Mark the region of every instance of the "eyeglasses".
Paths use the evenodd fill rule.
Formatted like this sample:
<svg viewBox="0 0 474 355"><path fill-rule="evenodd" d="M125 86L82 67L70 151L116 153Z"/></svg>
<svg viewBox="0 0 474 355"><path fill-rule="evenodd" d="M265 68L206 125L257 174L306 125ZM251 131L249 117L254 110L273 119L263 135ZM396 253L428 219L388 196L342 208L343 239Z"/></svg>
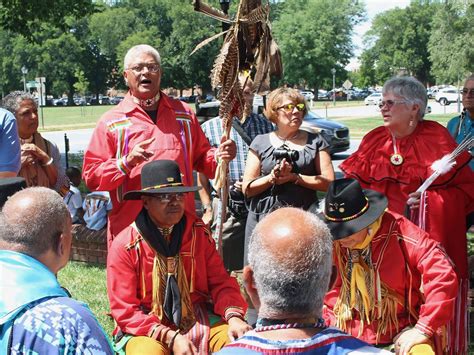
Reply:
<svg viewBox="0 0 474 355"><path fill-rule="evenodd" d="M185 193L181 192L182 193L166 193L153 195L153 199L154 198L160 201L158 202L164 203L168 203L172 201L173 200L181 201L184 200L185 196Z"/></svg>
<svg viewBox="0 0 474 355"><path fill-rule="evenodd" d="M128 68L128 69L133 71L136 73L141 73L145 67L148 71L152 73L157 73L160 69L160 68L159 64L153 63L140 63L133 66Z"/></svg>
<svg viewBox="0 0 474 355"><path fill-rule="evenodd" d="M470 88L463 88L462 90L462 94L465 95L474 95L474 88L468 89Z"/></svg>
<svg viewBox="0 0 474 355"><path fill-rule="evenodd" d="M305 105L304 103L301 103L297 104L289 104L278 107L277 106L277 110L278 110L282 109L287 113L294 112L292 111L296 108L299 112L301 112L305 110Z"/></svg>
<svg viewBox="0 0 474 355"><path fill-rule="evenodd" d="M384 101L381 101L378 105L378 106L381 110L385 105L387 108L387 109L391 109L394 105L403 103L407 103L410 101L404 100L388 100Z"/></svg>

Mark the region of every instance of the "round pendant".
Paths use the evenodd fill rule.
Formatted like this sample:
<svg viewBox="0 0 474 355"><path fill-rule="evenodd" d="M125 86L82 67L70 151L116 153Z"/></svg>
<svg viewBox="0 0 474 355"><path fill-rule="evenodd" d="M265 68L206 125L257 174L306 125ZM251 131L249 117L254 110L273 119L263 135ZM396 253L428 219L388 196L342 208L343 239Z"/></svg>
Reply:
<svg viewBox="0 0 474 355"><path fill-rule="evenodd" d="M398 166L402 164L403 162L403 158L400 154L396 153L398 154L392 154L390 158L390 161L393 165Z"/></svg>

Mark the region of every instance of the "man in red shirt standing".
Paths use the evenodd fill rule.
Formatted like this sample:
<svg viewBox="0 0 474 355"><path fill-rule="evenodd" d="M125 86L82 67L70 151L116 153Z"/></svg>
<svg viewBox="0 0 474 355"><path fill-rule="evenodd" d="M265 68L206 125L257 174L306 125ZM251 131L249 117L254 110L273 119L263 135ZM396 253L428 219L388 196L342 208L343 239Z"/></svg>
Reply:
<svg viewBox="0 0 474 355"><path fill-rule="evenodd" d="M92 190L109 191L113 205L108 222L108 246L116 235L133 221L142 207L142 201L124 201L123 196L127 191L140 189L140 175L143 164L149 161L161 159L169 159L177 162L183 174L183 183L188 186L194 185L192 170L198 170L213 179L216 167L216 159L231 160L235 157L236 151L235 142L226 139L218 148L211 148L201 129L194 113L187 104L170 98L160 90L162 69L160 56L156 49L148 45L138 45L131 48L127 53L124 60L124 79L130 90L121 103L103 115L96 127L84 157L83 177L88 187ZM186 198L186 210L194 214L194 197L190 194Z"/></svg>

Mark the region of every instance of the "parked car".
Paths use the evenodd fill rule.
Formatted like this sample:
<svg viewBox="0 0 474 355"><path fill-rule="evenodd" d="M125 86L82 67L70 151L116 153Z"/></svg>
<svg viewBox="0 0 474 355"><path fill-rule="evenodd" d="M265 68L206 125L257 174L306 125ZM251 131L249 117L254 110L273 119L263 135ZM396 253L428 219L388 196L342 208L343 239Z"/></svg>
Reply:
<svg viewBox="0 0 474 355"><path fill-rule="evenodd" d="M181 101L188 103L195 103L197 95L191 95L189 96L180 96L178 99Z"/></svg>
<svg viewBox="0 0 474 355"><path fill-rule="evenodd" d="M312 112L308 112L304 119L301 129L311 132L324 132L330 139L330 145L329 150L330 154L347 151L350 147L350 141L349 128L343 124L326 119ZM203 103L197 108L196 115L201 124L207 120L218 116L219 114L220 101L212 101L214 102ZM254 98L254 110L257 108L262 108L263 106L255 105L256 102Z"/></svg>
<svg viewBox="0 0 474 355"><path fill-rule="evenodd" d="M68 98L56 98L58 99L53 99L53 102L52 102L54 106L66 106L68 103Z"/></svg>
<svg viewBox="0 0 474 355"><path fill-rule="evenodd" d="M314 99L314 93L311 91L306 91L300 90L300 93L304 96L307 101L315 100Z"/></svg>
<svg viewBox="0 0 474 355"><path fill-rule="evenodd" d="M115 96L110 99L110 104L115 105L119 104L124 98L124 96Z"/></svg>
<svg viewBox="0 0 474 355"><path fill-rule="evenodd" d="M435 96L435 101L440 103L440 104L444 106L454 102L458 101L459 94L460 94L458 89L456 88L446 88L438 91Z"/></svg>
<svg viewBox="0 0 474 355"><path fill-rule="evenodd" d="M327 100L328 98L327 96L328 92L326 90L320 89L318 91L318 100Z"/></svg>
<svg viewBox="0 0 474 355"><path fill-rule="evenodd" d="M74 97L73 102L74 100L74 104L79 106L86 105L86 99L82 97Z"/></svg>
<svg viewBox="0 0 474 355"><path fill-rule="evenodd" d="M378 93L373 93L365 98L364 101L365 105L378 105L381 103L382 99L382 93L376 92Z"/></svg>
<svg viewBox="0 0 474 355"><path fill-rule="evenodd" d="M324 118L313 112L309 111L305 117L302 124L301 129L305 130L309 132L322 132L327 135L330 139L330 143L329 150L330 154L338 153L346 151L350 148L350 139L349 128L341 123L329 120Z"/></svg>

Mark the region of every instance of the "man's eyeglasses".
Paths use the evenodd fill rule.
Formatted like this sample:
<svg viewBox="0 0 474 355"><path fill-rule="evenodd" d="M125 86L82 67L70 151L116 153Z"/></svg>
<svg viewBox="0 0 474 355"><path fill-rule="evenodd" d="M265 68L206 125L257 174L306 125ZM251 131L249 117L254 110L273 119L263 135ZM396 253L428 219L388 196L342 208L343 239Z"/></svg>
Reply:
<svg viewBox="0 0 474 355"><path fill-rule="evenodd" d="M181 192L179 193L166 193L153 195L153 199L154 198L158 200L162 203L168 203L172 201L173 200L181 201L182 200L185 198L185 193Z"/></svg>
<svg viewBox="0 0 474 355"><path fill-rule="evenodd" d="M305 109L305 105L304 103L301 103L297 104L289 104L278 107L277 106L277 110L283 109L284 111L288 113L293 112L294 109L296 108L299 112L303 112Z"/></svg>
<svg viewBox="0 0 474 355"><path fill-rule="evenodd" d="M141 63L132 66L127 69L134 71L136 73L141 73L145 67L148 71L152 73L157 73L160 69L160 68L159 64L153 63Z"/></svg>
<svg viewBox="0 0 474 355"><path fill-rule="evenodd" d="M462 94L465 95L474 95L474 88L468 89L470 88L463 88L462 90Z"/></svg>
<svg viewBox="0 0 474 355"><path fill-rule="evenodd" d="M404 103L410 102L406 100L387 100L385 101L381 101L378 105L378 106L381 110L385 105L387 108L387 109L391 109L394 105Z"/></svg>

